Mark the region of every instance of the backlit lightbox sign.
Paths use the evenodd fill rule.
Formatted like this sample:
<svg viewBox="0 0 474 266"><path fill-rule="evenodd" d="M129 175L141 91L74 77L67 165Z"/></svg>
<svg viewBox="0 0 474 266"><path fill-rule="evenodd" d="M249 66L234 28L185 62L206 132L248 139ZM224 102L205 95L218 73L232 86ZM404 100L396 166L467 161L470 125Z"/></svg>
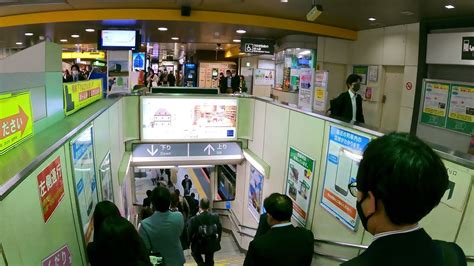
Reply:
<svg viewBox="0 0 474 266"><path fill-rule="evenodd" d="M141 140L165 141L170 140L178 141L195 140L232 140L236 139L237 118L237 99L200 99L166 98L144 97L141 104Z"/></svg>
<svg viewBox="0 0 474 266"><path fill-rule="evenodd" d="M274 53L274 48L275 42L272 40L258 39L254 39L242 38L241 41L241 49L240 47L241 52L250 54L269 55L273 55Z"/></svg>

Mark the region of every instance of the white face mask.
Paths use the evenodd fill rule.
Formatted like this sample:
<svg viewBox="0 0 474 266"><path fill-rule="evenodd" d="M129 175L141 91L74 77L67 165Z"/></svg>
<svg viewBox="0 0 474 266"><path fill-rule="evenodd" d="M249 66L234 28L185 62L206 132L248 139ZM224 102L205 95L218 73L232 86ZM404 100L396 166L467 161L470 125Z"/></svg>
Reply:
<svg viewBox="0 0 474 266"><path fill-rule="evenodd" d="M79 71L75 70L73 72L72 70L72 75L76 76L79 75Z"/></svg>

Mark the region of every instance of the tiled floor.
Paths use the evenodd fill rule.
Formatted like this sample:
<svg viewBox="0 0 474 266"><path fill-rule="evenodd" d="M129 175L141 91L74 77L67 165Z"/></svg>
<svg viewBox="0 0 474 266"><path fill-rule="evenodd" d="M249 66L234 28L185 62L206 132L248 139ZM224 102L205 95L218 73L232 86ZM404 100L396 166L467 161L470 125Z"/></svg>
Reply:
<svg viewBox="0 0 474 266"><path fill-rule="evenodd" d="M221 250L215 253L214 258L215 262L215 266L242 265L246 254L241 253L239 249L231 235L226 233L223 233L221 241ZM189 266L193 266L197 265L191 255L190 249L185 251L186 259L187 263L184 265Z"/></svg>

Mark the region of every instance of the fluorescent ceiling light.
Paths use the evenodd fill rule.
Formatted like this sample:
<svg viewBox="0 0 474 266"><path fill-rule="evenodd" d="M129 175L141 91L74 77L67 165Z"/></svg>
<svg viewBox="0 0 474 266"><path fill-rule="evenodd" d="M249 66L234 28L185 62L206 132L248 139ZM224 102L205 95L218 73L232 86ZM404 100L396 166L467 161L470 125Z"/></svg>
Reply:
<svg viewBox="0 0 474 266"><path fill-rule="evenodd" d="M16 45L22 45L24 43L20 42L16 42Z"/></svg>
<svg viewBox="0 0 474 266"><path fill-rule="evenodd" d="M282 3L287 3L289 1L287 0L281 0Z"/></svg>
<svg viewBox="0 0 474 266"><path fill-rule="evenodd" d="M445 8L448 9L453 9L456 7L450 4L449 5L445 5Z"/></svg>
<svg viewBox="0 0 474 266"><path fill-rule="evenodd" d="M238 39L234 39L233 42L238 43L240 43L242 41Z"/></svg>
<svg viewBox="0 0 474 266"><path fill-rule="evenodd" d="M177 41L175 40L179 40L179 38L177 37L173 37L170 39Z"/></svg>
<svg viewBox="0 0 474 266"><path fill-rule="evenodd" d="M158 30L161 31L166 31L169 29L165 27L159 27Z"/></svg>
<svg viewBox="0 0 474 266"><path fill-rule="evenodd" d="M240 34L244 34L248 31L241 29L237 30L236 29L236 33Z"/></svg>
<svg viewBox="0 0 474 266"><path fill-rule="evenodd" d="M369 21L376 21L376 18L372 17L368 18Z"/></svg>
<svg viewBox="0 0 474 266"><path fill-rule="evenodd" d="M33 36L34 34L30 32L28 32L23 35L27 36Z"/></svg>
<svg viewBox="0 0 474 266"><path fill-rule="evenodd" d="M89 28L85 29L86 32L95 32L95 29Z"/></svg>
<svg viewBox="0 0 474 266"><path fill-rule="evenodd" d="M72 38L79 38L80 36L76 34L71 35Z"/></svg>
<svg viewBox="0 0 474 266"><path fill-rule="evenodd" d="M61 39L60 42L68 42L68 40L66 39Z"/></svg>

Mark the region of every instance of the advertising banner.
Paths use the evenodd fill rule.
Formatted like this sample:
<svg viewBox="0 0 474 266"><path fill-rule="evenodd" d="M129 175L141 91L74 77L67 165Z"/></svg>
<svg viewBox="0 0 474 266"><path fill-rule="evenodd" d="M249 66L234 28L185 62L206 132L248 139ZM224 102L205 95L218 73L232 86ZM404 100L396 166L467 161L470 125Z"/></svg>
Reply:
<svg viewBox="0 0 474 266"><path fill-rule="evenodd" d="M254 166L250 165L250 182L248 198L248 208L250 212L258 223L260 215L262 213L263 205L263 189L264 175L257 170L256 170Z"/></svg>
<svg viewBox="0 0 474 266"><path fill-rule="evenodd" d="M433 82L429 81L425 81L425 92L423 105L421 118L421 122L427 124L440 127L445 127L446 121L447 109L450 87L450 85L446 83Z"/></svg>
<svg viewBox="0 0 474 266"><path fill-rule="evenodd" d="M255 85L264 86L269 86L274 85L274 79L275 75L274 70L258 69L256 69L254 73L254 83Z"/></svg>
<svg viewBox="0 0 474 266"><path fill-rule="evenodd" d="M107 200L113 202L114 202L113 188L112 177L111 168L110 151L105 157L102 162L99 170L99 174L101 182L102 196L102 200Z"/></svg>
<svg viewBox="0 0 474 266"><path fill-rule="evenodd" d="M64 186L63 182L61 161L59 155L55 160L50 163L37 177L38 185L38 189L40 197L40 204L42 209L44 221L47 222L60 203L64 196Z"/></svg>
<svg viewBox="0 0 474 266"><path fill-rule="evenodd" d="M323 195L321 199L321 206L352 230L356 231L357 217L356 204L357 198L350 193L348 187L349 184L355 182L360 160L362 159L362 155L365 148L370 141L368 137L362 136L335 126L330 126L329 142L328 143L326 167L323 188Z"/></svg>
<svg viewBox="0 0 474 266"><path fill-rule="evenodd" d="M449 113L446 126L449 129L468 134L473 134L474 125L474 86L461 85L451 84L451 92L449 109Z"/></svg>
<svg viewBox="0 0 474 266"><path fill-rule="evenodd" d="M23 92L16 94L4 94L0 95L0 155L4 153L15 145L21 142L33 134L33 117L30 96L30 92Z"/></svg>
<svg viewBox="0 0 474 266"><path fill-rule="evenodd" d="M68 245L64 245L64 246L46 258L42 261L42 266L71 266L72 264L72 256L70 251Z"/></svg>
<svg viewBox="0 0 474 266"><path fill-rule="evenodd" d="M223 140L236 139L237 113L237 99L200 99L166 98L142 98L142 140Z"/></svg>
<svg viewBox="0 0 474 266"><path fill-rule="evenodd" d="M102 79L93 79L95 80L82 81L71 83L63 83L64 95L64 107L65 115L67 116L72 114L98 100L102 99Z"/></svg>
<svg viewBox="0 0 474 266"><path fill-rule="evenodd" d="M314 110L322 112L325 112L327 108L327 101L328 93L327 95L328 84L328 80L329 72L327 71L318 71L316 72L315 83L315 88L313 106Z"/></svg>
<svg viewBox="0 0 474 266"><path fill-rule="evenodd" d="M313 183L315 161L301 152L290 146L289 155L289 159L286 188L286 194L293 200L293 216L302 226L306 225L308 213L310 205L311 194Z"/></svg>
<svg viewBox="0 0 474 266"><path fill-rule="evenodd" d="M298 102L298 106L307 111L312 111L313 98L314 82L314 69L308 68L304 68L306 69L300 69L299 87Z"/></svg>
<svg viewBox="0 0 474 266"><path fill-rule="evenodd" d="M97 185L95 171L93 147L93 127L91 126L82 131L82 132L70 142L73 163L73 173L76 191L77 201L79 209L80 217L85 237L86 243L90 241L93 229L93 224L91 221L93 212L98 201Z"/></svg>

